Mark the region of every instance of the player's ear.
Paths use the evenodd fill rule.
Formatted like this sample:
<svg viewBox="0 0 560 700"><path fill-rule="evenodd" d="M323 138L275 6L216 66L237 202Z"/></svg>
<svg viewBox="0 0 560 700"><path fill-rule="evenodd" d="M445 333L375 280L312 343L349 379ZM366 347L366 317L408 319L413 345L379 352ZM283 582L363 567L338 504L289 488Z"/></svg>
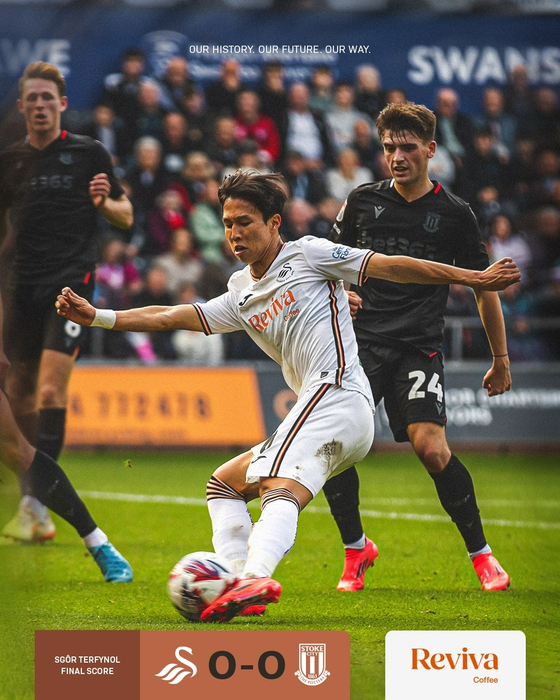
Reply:
<svg viewBox="0 0 560 700"><path fill-rule="evenodd" d="M430 141L428 144L428 158L430 158L434 157L436 150L437 145L435 141Z"/></svg>
<svg viewBox="0 0 560 700"><path fill-rule="evenodd" d="M275 214L268 220L268 224L271 229L276 229L277 232L280 227L281 222L281 218L280 214Z"/></svg>
<svg viewBox="0 0 560 700"><path fill-rule="evenodd" d="M17 99L17 105L19 112L23 113L23 104L21 99Z"/></svg>
<svg viewBox="0 0 560 700"><path fill-rule="evenodd" d="M61 105L61 109L60 110L61 112L66 111L68 104L68 97L66 96L62 96L60 101Z"/></svg>

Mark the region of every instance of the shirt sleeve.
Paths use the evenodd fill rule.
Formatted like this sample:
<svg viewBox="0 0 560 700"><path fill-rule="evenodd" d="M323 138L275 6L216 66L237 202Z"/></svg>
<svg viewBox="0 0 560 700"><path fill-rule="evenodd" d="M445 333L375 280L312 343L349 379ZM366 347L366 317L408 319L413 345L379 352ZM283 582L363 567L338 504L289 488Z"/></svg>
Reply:
<svg viewBox="0 0 560 700"><path fill-rule="evenodd" d="M237 303L235 295L230 291L225 293L204 303L195 303L194 306L198 314L206 335L231 332L244 329L237 311Z"/></svg>
<svg viewBox="0 0 560 700"><path fill-rule="evenodd" d="M113 167L110 154L102 144L98 141L94 141L94 164L95 174L102 173L106 173L109 179L110 185L111 185L110 198L115 200L120 198L124 193L123 189L114 173Z"/></svg>
<svg viewBox="0 0 560 700"><path fill-rule="evenodd" d="M355 203L356 197L356 189L350 193L350 194L342 206L335 220L329 237L331 241L342 244L355 247L357 243L357 234L355 213L356 211Z"/></svg>
<svg viewBox="0 0 560 700"><path fill-rule="evenodd" d="M467 205L464 210L460 229L462 232L461 241L455 256L455 265L466 269L483 270L489 265L489 259L487 251L482 239L481 232L475 215L471 208Z"/></svg>
<svg viewBox="0 0 560 700"><path fill-rule="evenodd" d="M324 239L318 239L310 236L301 239L302 250L309 265L327 279L340 279L360 286L366 279L365 270L369 259L374 255L373 251L360 249L344 245L333 243Z"/></svg>

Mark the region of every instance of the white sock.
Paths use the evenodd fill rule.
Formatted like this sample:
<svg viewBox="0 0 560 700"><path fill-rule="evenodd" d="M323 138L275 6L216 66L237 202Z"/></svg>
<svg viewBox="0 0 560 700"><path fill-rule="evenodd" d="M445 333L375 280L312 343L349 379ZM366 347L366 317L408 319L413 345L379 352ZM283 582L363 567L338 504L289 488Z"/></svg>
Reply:
<svg viewBox="0 0 560 700"><path fill-rule="evenodd" d="M107 535L97 526L92 532L84 537L83 538L84 545L89 548L101 545L108 541Z"/></svg>
<svg viewBox="0 0 560 700"><path fill-rule="evenodd" d="M469 556L472 561L475 557L481 554L490 554L492 551L489 545L487 543L482 549L472 553L469 552Z"/></svg>
<svg viewBox="0 0 560 700"><path fill-rule="evenodd" d="M352 543L348 544L344 544L344 548L347 549L362 549L364 548L366 543L366 538L364 533L361 538L358 540Z"/></svg>
<svg viewBox="0 0 560 700"><path fill-rule="evenodd" d="M45 505L41 503L38 499L30 495L26 495L21 499L20 507L24 508L33 512L37 517L40 522L45 522L49 517L48 510Z"/></svg>
<svg viewBox="0 0 560 700"><path fill-rule="evenodd" d="M244 500L227 498L211 498L207 503L210 516L212 522L213 534L212 540L215 551L229 561L235 573L240 574L247 558L247 544L252 526L252 520Z"/></svg>
<svg viewBox="0 0 560 700"><path fill-rule="evenodd" d="M296 501L282 497L276 497L264 503L261 516L254 526L248 542L248 559L243 572L243 577L267 577L271 576L279 562L292 547L296 537L299 509ZM275 492L271 491L266 494L264 498Z"/></svg>

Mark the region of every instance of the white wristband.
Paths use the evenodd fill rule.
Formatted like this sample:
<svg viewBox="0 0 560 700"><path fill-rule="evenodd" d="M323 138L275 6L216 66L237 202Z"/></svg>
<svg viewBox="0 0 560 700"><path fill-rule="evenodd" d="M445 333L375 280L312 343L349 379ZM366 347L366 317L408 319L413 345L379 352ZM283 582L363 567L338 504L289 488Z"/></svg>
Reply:
<svg viewBox="0 0 560 700"><path fill-rule="evenodd" d="M116 312L111 309L99 309L95 308L95 316L91 324L92 327L99 327L107 329L112 329L116 322Z"/></svg>

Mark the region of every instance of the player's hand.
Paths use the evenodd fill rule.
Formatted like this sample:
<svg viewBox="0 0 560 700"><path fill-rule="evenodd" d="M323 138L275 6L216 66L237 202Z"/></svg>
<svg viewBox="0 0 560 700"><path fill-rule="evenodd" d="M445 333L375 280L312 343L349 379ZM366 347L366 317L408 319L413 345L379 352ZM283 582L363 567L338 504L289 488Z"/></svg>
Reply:
<svg viewBox="0 0 560 700"><path fill-rule="evenodd" d="M107 174L103 173L99 173L93 177L89 184L89 195L95 207L98 208L103 205L111 190L111 186Z"/></svg>
<svg viewBox="0 0 560 700"><path fill-rule="evenodd" d="M70 287L65 287L58 296L55 304L58 314L67 318L71 321L86 326L90 326L95 317L95 308L89 302L72 291Z"/></svg>
<svg viewBox="0 0 560 700"><path fill-rule="evenodd" d="M502 394L511 389L512 383L510 371L509 360L507 356L503 358L494 358L493 365L483 378L482 386L487 390L488 396L493 396Z"/></svg>
<svg viewBox="0 0 560 700"><path fill-rule="evenodd" d="M504 289L513 284L520 282L521 276L519 271L516 265L511 258L504 258L494 263L480 273L477 283L474 288L479 290L494 291L499 291Z"/></svg>
<svg viewBox="0 0 560 700"><path fill-rule="evenodd" d="M355 320L356 316L358 312L362 307L362 298L356 293L352 291L347 291L346 293L347 295L352 319Z"/></svg>

